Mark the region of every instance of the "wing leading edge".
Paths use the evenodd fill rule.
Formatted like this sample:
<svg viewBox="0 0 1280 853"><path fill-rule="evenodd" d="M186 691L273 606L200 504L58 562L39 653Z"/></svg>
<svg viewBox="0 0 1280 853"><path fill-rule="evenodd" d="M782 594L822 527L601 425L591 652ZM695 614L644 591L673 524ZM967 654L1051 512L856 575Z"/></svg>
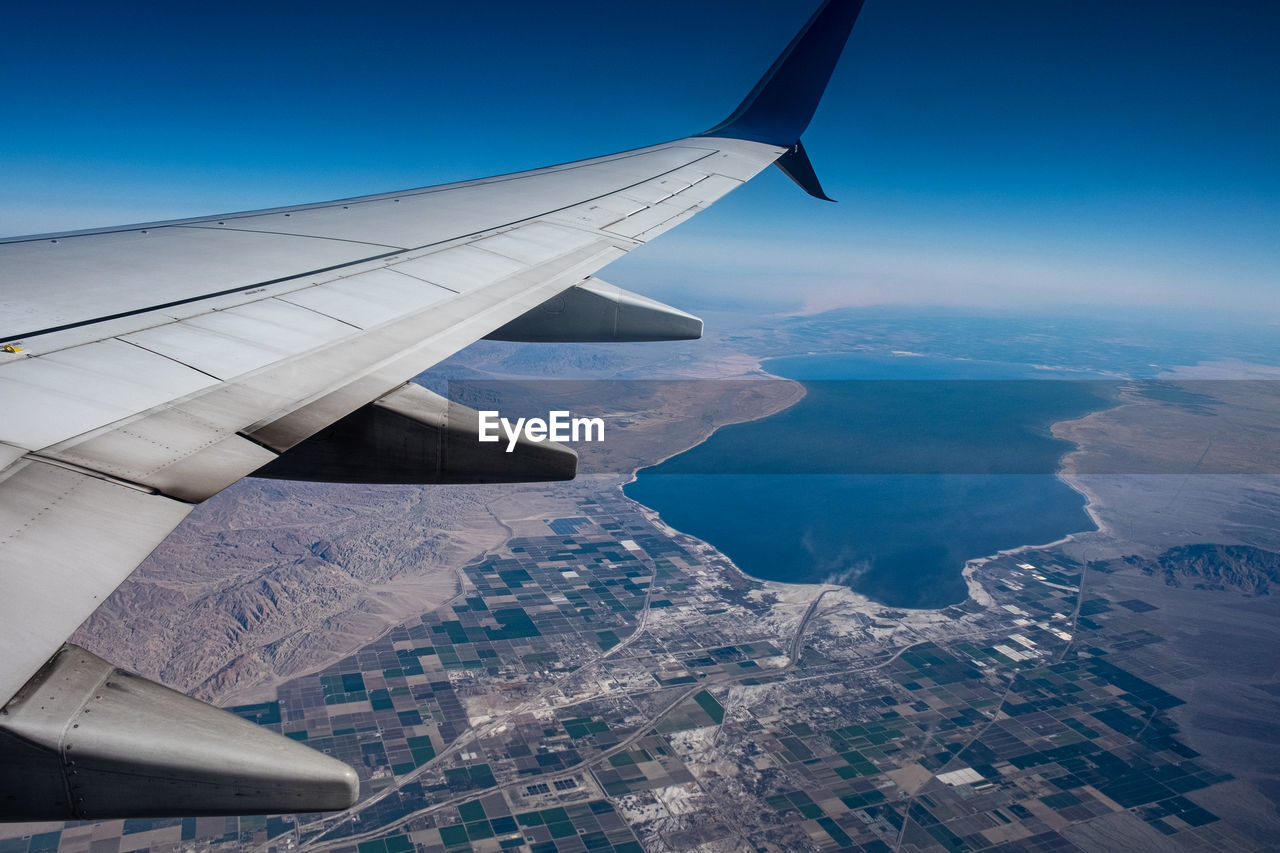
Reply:
<svg viewBox="0 0 1280 853"><path fill-rule="evenodd" d="M288 472L291 449L316 453L312 438L334 424L375 444L381 435L455 435L468 416L424 398L404 421L405 382L478 338L493 334L549 340L689 337L701 332L700 320L589 278L606 264L693 216L775 161L807 191L824 198L800 141L862 4L860 0L826 0L731 118L703 134L634 151L495 178L311 205L135 226L0 241L0 393L6 416L0 424L0 553L6 587L0 610L0 702L0 817L19 820L37 813L26 780L35 767L69 792L62 817L104 817L122 813L108 780L127 760L96 776L76 773L71 721L89 710L94 686L126 681L109 665L61 643L185 516L192 505L265 466ZM294 779L297 812L333 808L356 795L348 770L301 761ZM570 291L584 328L557 326L538 315L553 298ZM59 681L91 686L53 703L32 723L32 699ZM141 814L190 814L190 800L172 804L143 789ZM420 465L445 481L467 480L432 451L415 450ZM163 695L141 687L115 700L127 720L129 704ZM165 706L178 718L199 714L173 701ZM388 422L386 412L398 412L391 430L366 426ZM266 787L287 791L291 781L273 778Z"/></svg>

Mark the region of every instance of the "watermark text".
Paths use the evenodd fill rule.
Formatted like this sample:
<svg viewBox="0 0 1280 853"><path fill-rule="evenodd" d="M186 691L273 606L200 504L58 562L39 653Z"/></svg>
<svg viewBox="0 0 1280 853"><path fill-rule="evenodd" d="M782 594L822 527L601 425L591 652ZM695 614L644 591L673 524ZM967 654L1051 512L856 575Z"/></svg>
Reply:
<svg viewBox="0 0 1280 853"><path fill-rule="evenodd" d="M514 421L501 417L498 411L479 411L479 429L478 440L482 442L500 442L505 434L507 441L506 453L513 452L522 435L529 441L538 442L548 440L558 442L577 441L596 442L604 440L604 422L602 418L574 417L568 410L555 410L548 412L548 418L519 418Z"/></svg>

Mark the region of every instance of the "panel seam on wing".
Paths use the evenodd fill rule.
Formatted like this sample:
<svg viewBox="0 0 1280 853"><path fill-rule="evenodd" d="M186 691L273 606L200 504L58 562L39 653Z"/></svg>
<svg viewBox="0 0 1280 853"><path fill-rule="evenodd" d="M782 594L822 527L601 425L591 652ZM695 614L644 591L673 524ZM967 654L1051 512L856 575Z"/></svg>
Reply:
<svg viewBox="0 0 1280 853"><path fill-rule="evenodd" d="M326 235L273 231L264 229L248 228L234 228L227 226L214 226L197 224L166 226L166 228L182 229L203 230L218 232L227 232L265 234L276 236L293 237L349 243L366 246L404 251L407 247Z"/></svg>

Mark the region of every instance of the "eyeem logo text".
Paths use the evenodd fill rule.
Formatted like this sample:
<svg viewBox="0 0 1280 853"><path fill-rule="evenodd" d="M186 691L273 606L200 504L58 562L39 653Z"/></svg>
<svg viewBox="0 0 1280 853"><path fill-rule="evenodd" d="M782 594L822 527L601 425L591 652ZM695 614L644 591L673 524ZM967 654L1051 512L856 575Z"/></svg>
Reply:
<svg viewBox="0 0 1280 853"><path fill-rule="evenodd" d="M501 440L504 433L508 443L506 452L513 452L521 434L529 441L538 442L548 440L557 442L574 441L604 441L604 422L602 418L572 417L570 412L565 410L553 410L548 413L547 419L535 418L518 418L513 424L509 419L501 417L499 411L479 411L479 429L478 440L482 442L496 442Z"/></svg>

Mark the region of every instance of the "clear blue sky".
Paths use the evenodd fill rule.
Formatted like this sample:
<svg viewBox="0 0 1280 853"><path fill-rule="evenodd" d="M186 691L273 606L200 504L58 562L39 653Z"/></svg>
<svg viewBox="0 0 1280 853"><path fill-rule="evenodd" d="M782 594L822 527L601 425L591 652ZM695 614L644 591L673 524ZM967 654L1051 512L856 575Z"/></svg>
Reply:
<svg viewBox="0 0 1280 853"><path fill-rule="evenodd" d="M773 309L894 302L1010 307L1237 312L1280 323L1280 4L1037 0L986 2L869 0L805 143L836 206L809 199L773 171L609 270L617 283L700 310L733 301ZM714 124L730 111L817 3L734 0L451 4L370 1L365 3L19 4L8 11L0 59L6 113L0 151L0 234L42 232L306 202L506 172L610 152L686 135Z"/></svg>

